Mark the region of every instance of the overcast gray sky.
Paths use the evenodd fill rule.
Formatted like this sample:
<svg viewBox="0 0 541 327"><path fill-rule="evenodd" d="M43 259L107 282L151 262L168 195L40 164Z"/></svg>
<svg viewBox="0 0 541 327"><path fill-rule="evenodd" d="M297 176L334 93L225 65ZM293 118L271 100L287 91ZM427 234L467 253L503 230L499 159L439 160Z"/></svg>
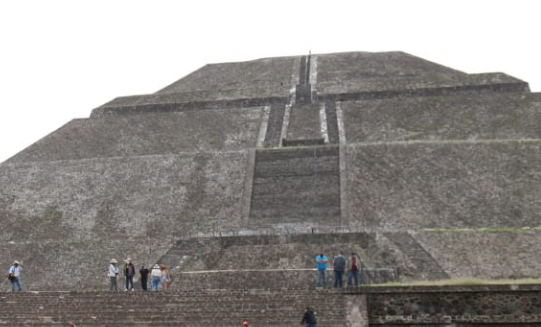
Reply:
<svg viewBox="0 0 541 327"><path fill-rule="evenodd" d="M400 50L468 73L503 72L529 82L532 91L541 92L541 46L539 42L541 1L531 0L500 1L496 0L409 1L329 1L280 1L234 1L181 1L95 0L89 1L57 0L13 1L0 2L0 163L75 118L88 117L92 109L118 96L152 93L208 63L250 60L265 57L294 55L351 51L387 51Z"/></svg>

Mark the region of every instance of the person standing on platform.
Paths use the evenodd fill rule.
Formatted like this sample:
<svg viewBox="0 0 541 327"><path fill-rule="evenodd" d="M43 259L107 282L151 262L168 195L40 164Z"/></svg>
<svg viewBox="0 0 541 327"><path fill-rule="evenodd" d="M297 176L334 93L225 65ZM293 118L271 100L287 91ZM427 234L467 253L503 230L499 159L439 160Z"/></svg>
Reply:
<svg viewBox="0 0 541 327"><path fill-rule="evenodd" d="M152 269L151 272L151 290L155 292L156 292L159 290L161 282L161 276L162 272L159 265L157 264L155 264Z"/></svg>
<svg viewBox="0 0 541 327"><path fill-rule="evenodd" d="M148 276L150 272L145 266L144 264L143 264L139 272L140 274L140 280L142 288L145 292L147 290L148 280Z"/></svg>
<svg viewBox="0 0 541 327"><path fill-rule="evenodd" d="M116 268L117 260L113 259L111 259L108 271L108 276L110 280L110 291L118 291L117 284L117 277L119 273L117 266Z"/></svg>
<svg viewBox="0 0 541 327"><path fill-rule="evenodd" d="M11 282L12 288L12 292L15 292L15 287L17 286L19 292L23 291L22 290L21 277L21 272L22 268L20 266L20 262L15 260L13 264L10 268L8 272L9 274L9 278Z"/></svg>
<svg viewBox="0 0 541 327"><path fill-rule="evenodd" d="M167 291L169 283L171 282L170 273L170 272L164 264L160 265L160 269L162 270L161 279L160 284L161 282L162 291L165 292Z"/></svg>
<svg viewBox="0 0 541 327"><path fill-rule="evenodd" d="M348 271L347 282L348 286L353 286L353 280L355 286L358 286L359 269L360 265L360 261L356 253L352 252L348 264Z"/></svg>
<svg viewBox="0 0 541 327"><path fill-rule="evenodd" d="M343 276L346 266L346 260L344 256L343 257L343 252L340 251L338 255L333 259L334 275L334 288L342 288L343 286Z"/></svg>
<svg viewBox="0 0 541 327"><path fill-rule="evenodd" d="M328 260L328 258L321 253L319 255L315 257L317 272L317 274L316 287L320 287L322 283L323 284L323 288L326 288L326 272Z"/></svg>
<svg viewBox="0 0 541 327"><path fill-rule="evenodd" d="M127 258L126 261L124 270L126 281L126 286L125 291L133 291L135 290L133 286L133 279L135 275L135 267L131 261L131 258Z"/></svg>

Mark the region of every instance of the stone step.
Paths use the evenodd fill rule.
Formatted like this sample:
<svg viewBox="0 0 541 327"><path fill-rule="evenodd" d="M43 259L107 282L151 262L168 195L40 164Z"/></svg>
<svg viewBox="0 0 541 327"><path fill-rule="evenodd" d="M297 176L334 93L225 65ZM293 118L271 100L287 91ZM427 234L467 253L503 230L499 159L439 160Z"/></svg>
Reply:
<svg viewBox="0 0 541 327"><path fill-rule="evenodd" d="M342 299L339 293L328 291L317 292L301 290L292 291L246 290L230 291L211 290L204 291L165 293L134 292L126 293L92 292L65 292L21 293L7 294L1 298L0 326L18 327L58 326L66 325L68 320L74 320L82 326L166 326L237 326L245 319L249 319L254 326L265 326L269 327L298 324L305 305L313 306L318 309L319 326L344 326L344 311Z"/></svg>

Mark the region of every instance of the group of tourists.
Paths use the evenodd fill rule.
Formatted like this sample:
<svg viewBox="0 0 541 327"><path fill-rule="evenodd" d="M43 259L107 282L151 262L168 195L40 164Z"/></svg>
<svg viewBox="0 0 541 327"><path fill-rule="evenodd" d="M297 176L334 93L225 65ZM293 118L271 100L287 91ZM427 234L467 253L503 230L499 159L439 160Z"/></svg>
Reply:
<svg viewBox="0 0 541 327"><path fill-rule="evenodd" d="M148 285L150 282L151 290L156 292L160 290L166 292L171 279L170 272L165 265L155 264L150 270L143 264L139 272L139 279L143 291L148 290ZM130 258L127 258L124 265L125 291L135 291L134 284L134 279L136 276L136 270L135 266ZM117 279L119 275L119 270L117 266L117 260L111 258L107 274L110 280L110 291L118 291L117 283Z"/></svg>
<svg viewBox="0 0 541 327"><path fill-rule="evenodd" d="M142 289L146 292L150 277L151 289L156 292L160 289L165 292L170 282L170 273L166 266L155 264L150 271L143 263L139 271L139 275ZM348 285L352 285L352 279L357 286L358 284L358 274L361 269L361 262L356 254L352 253L349 262L344 257L342 251L333 259L333 264L335 275L335 287L342 287L342 277L347 265L348 269ZM15 292L16 287L20 293L22 291L21 274L22 269L19 261L14 261L8 272L8 277L12 285L12 292ZM136 269L131 259L127 258L124 265L125 287L125 291L134 291L134 279L136 275ZM328 261L327 257L322 254L316 256L316 266L318 270L317 286L319 287L321 281L326 288L326 277L325 273ZM110 280L110 291L118 291L117 283L117 279L119 275L119 270L117 266L117 260L111 258L107 275ZM316 318L313 309L307 307L302 319L301 323L308 327L316 327ZM69 327L77 327L73 320L68 322ZM249 327L249 322L245 319L242 324L245 327Z"/></svg>
<svg viewBox="0 0 541 327"><path fill-rule="evenodd" d="M347 260L341 250L333 259L332 263L334 274L334 288L342 288L344 283L343 284L344 275L347 271L347 286L359 286L359 275L364 276L365 272L362 271L362 263L356 253L352 252L350 257ZM326 274L329 261L327 257L322 253L321 253L315 257L317 271L316 286L326 288L327 275Z"/></svg>
<svg viewBox="0 0 541 327"><path fill-rule="evenodd" d="M139 279L141 284L142 290L146 291L150 282L152 291L167 291L169 283L171 282L170 272L165 265L161 265L155 264L150 270L143 264L139 272ZM19 261L14 261L8 272L8 278L11 283L12 292L18 291L22 293L23 287L22 289L21 275L22 269ZM124 270L125 284L125 291L135 291L134 284L134 279L136 276L136 269L130 257L125 260ZM117 282L119 274L119 270L117 266L117 260L111 259L107 275L110 281L110 291L118 291Z"/></svg>
<svg viewBox="0 0 541 327"><path fill-rule="evenodd" d="M350 257L347 260L341 250L334 258L332 262L334 273L334 288L342 288L344 283L344 275L347 271L347 286L359 286L359 275L364 276L365 274L362 270L362 263L356 253L352 252ZM166 292L171 279L170 272L165 265L154 264L150 270L143 264L139 272L139 280L143 291L147 290L150 283L151 290L156 292L160 290ZM315 257L317 271L316 286L326 288L327 284L327 266L329 262L328 258L322 253ZM18 291L22 291L21 273L22 269L19 261L14 261L8 272L8 277L12 286L12 292ZM135 291L134 284L134 279L136 276L136 269L131 258L127 258L124 265L125 291ZM111 258L107 275L110 281L110 291L118 291L117 281L119 274L119 269L117 266L117 260Z"/></svg>

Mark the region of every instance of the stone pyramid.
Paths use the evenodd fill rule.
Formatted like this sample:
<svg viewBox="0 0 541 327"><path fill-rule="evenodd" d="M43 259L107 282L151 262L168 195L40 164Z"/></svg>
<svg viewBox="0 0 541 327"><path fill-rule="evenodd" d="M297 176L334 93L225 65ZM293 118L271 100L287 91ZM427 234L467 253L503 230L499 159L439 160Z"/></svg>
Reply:
<svg viewBox="0 0 541 327"><path fill-rule="evenodd" d="M26 289L98 289L106 287L105 271L110 258L133 258L136 265L161 262L171 266L181 288L312 287L313 256L324 251L330 258L338 251L359 253L372 281L434 279L470 277L489 278L538 277L541 266L534 258L541 248L541 94L531 93L527 83L502 73L468 74L401 52L352 52L260 59L246 62L209 64L153 94L117 98L93 110L88 119L74 119L0 165L0 266L6 267L15 259L22 261Z"/></svg>

